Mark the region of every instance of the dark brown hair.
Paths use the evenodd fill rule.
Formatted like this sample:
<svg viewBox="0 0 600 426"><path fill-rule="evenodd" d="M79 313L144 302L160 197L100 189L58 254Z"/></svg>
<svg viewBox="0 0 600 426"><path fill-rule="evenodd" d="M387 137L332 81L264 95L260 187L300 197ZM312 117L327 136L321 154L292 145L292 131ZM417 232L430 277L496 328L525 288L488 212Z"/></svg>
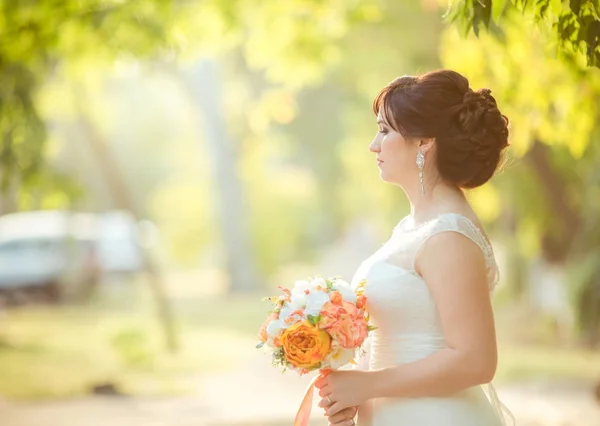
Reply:
<svg viewBox="0 0 600 426"><path fill-rule="evenodd" d="M437 168L443 180L463 188L474 188L484 184L492 177L498 167L502 152L508 145L508 119L499 110L496 102L489 89L471 90L467 79L459 73L449 70L438 70L418 76L405 76L397 78L382 89L373 102L373 109L376 115L380 112L388 124L407 139L412 138L436 138Z"/></svg>

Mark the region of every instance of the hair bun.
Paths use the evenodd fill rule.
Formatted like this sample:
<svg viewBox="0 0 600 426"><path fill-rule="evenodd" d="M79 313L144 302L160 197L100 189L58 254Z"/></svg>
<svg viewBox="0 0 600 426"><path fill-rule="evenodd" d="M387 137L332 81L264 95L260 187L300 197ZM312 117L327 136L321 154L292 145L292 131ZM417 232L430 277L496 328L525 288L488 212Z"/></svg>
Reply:
<svg viewBox="0 0 600 426"><path fill-rule="evenodd" d="M476 91L469 89L464 93L462 105L459 108L459 113L457 117L461 130L467 133L475 132L482 127L487 129L490 135L499 135L508 139L508 126L509 122L508 118L500 113L495 99L491 94L491 89L483 88ZM500 149L508 146L508 141L501 143Z"/></svg>
<svg viewBox="0 0 600 426"><path fill-rule="evenodd" d="M463 96L463 104L477 104L486 109L497 109L497 105L495 99L491 94L491 90L487 88L483 88L476 91L471 90L473 89L468 89Z"/></svg>
<svg viewBox="0 0 600 426"><path fill-rule="evenodd" d="M491 89L483 88L476 91L469 89L463 95L462 104L458 106L458 113L456 117L458 128L462 134L463 146L471 160L480 165L479 170L469 179L460 185L466 188L477 187L490 178L495 170L500 158L501 151L508 146L508 119L499 110L495 99L491 94Z"/></svg>
<svg viewBox="0 0 600 426"><path fill-rule="evenodd" d="M471 89L469 88L464 94L462 100L464 104L469 104L475 102L479 100L479 94Z"/></svg>

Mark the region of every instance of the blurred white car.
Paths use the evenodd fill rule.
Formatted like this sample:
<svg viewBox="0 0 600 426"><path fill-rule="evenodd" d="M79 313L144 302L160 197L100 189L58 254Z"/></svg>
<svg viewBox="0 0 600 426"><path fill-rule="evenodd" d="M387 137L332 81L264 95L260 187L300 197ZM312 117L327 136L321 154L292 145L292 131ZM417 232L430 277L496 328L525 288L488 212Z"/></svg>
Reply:
<svg viewBox="0 0 600 426"><path fill-rule="evenodd" d="M26 292L38 292L53 300L68 299L80 299L92 293L100 277L100 271L96 243L96 218L92 215L59 211L42 211L10 214L0 217L0 292L9 297Z"/></svg>
<svg viewBox="0 0 600 426"><path fill-rule="evenodd" d="M140 239L140 228L132 215L127 212L119 211L110 211L99 215L99 219L97 235L98 252L100 265L104 273L114 275L129 274L141 271L143 267L142 249Z"/></svg>

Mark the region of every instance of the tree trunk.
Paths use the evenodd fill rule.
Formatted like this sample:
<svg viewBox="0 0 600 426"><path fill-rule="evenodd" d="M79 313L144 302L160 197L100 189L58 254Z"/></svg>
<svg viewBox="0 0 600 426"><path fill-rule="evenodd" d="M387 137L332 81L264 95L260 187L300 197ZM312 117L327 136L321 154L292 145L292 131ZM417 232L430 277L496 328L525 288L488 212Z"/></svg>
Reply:
<svg viewBox="0 0 600 426"><path fill-rule="evenodd" d="M504 212L501 217L503 235L505 236L506 250L507 274L503 280L506 280L510 286L513 300L522 301L526 294L527 290L526 286L525 273L526 265L522 255L519 250L514 249L518 247L517 232L517 219L515 211L511 209Z"/></svg>
<svg viewBox="0 0 600 426"><path fill-rule="evenodd" d="M211 160L211 180L216 187L216 201L218 222L224 245L226 269L230 278L229 291L235 293L252 291L258 288L259 279L251 242L248 219L249 215L243 195L243 186L238 173L236 153L228 136L227 125L222 115L222 110L219 75L215 62L203 61L181 74L181 79L199 114L198 122L201 122L208 154Z"/></svg>
<svg viewBox="0 0 600 426"><path fill-rule="evenodd" d="M17 201L18 187L19 183L17 178L13 178L6 190L0 192L0 215L2 215L16 212L18 209Z"/></svg>
<svg viewBox="0 0 600 426"><path fill-rule="evenodd" d="M78 121L83 134L95 156L102 175L111 195L115 208L129 211L138 222L142 219L133 199L123 175L107 143L102 136L96 129L82 103L84 96L80 87L73 87L73 98L78 110ZM175 326L175 320L167 294L164 276L161 271L159 265L146 249L141 251L144 270L148 279L148 283L155 300L159 321L163 331L166 349L171 352L176 352L179 346Z"/></svg>
<svg viewBox="0 0 600 426"><path fill-rule="evenodd" d="M593 206L587 207L582 205L581 212L576 212L571 206L566 187L562 178L553 167L550 156L550 148L537 140L529 153L528 157L537 174L550 203L552 210L556 212L562 224L562 232L558 237L549 233L544 236L543 246L546 259L552 262L562 262L578 258L580 256L592 253L596 248L600 239L598 213ZM589 275L582 284L576 302L577 314L583 334L589 347L594 348L600 343L600 266L594 265ZM600 179L600 173L596 173L589 176L589 180L582 188L582 192L588 188L596 188ZM594 197L596 192L589 191L584 195L584 199Z"/></svg>
<svg viewBox="0 0 600 426"><path fill-rule="evenodd" d="M543 238L542 244L545 257L552 262L560 262L564 261L570 249L574 237L577 233L580 223L580 219L576 212L572 209L570 201L567 193L567 189L561 177L552 164L550 157L549 147L538 140L537 139L527 156L531 165L539 177L539 181L552 209L557 215L560 220L562 231L559 236L547 233Z"/></svg>

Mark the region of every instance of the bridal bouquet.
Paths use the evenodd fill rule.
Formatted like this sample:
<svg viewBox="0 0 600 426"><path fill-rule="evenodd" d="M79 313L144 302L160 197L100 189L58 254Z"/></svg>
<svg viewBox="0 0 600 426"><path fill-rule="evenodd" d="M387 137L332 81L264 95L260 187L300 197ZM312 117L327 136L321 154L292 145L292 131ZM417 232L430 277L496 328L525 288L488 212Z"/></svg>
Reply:
<svg viewBox="0 0 600 426"><path fill-rule="evenodd" d="M273 307L267 319L261 328L259 334L260 342L258 348L263 347L272 352L273 365L297 371L302 375L314 370L323 369L337 369L353 362L356 354L372 328L368 323L369 319L365 312L366 298L363 291L367 281L362 281L354 292L348 283L339 278L325 278L318 277L308 281L297 281L292 289L279 287L284 294L265 299L273 302Z"/></svg>

